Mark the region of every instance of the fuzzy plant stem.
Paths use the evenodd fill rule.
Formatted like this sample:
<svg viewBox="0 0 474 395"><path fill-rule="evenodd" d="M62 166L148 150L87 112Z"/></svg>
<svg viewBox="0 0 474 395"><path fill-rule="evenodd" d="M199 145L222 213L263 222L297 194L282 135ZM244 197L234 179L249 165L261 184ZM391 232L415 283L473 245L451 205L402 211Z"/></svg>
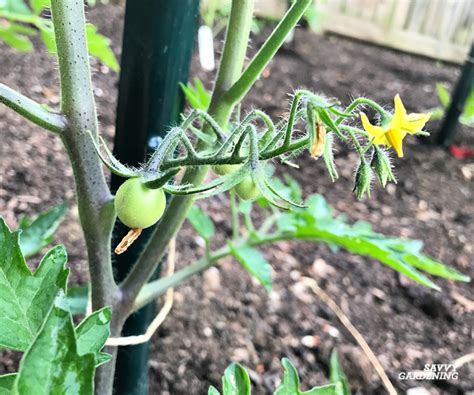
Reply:
<svg viewBox="0 0 474 395"><path fill-rule="evenodd" d="M34 101L14 90L0 83L0 103L5 104L5 105L32 122L48 130L58 134L62 132L66 129L66 120L64 116L52 112L46 109L40 104Z"/></svg>
<svg viewBox="0 0 474 395"><path fill-rule="evenodd" d="M229 104L221 100L223 95L239 77L244 63L250 32L254 4L254 0L233 0L229 20L221 63L208 112L221 127L225 129L235 103ZM137 262L121 286L125 301L128 301L128 308L132 311L134 301L141 288L148 280L166 251L168 243L180 228L186 217L187 213L193 202L193 196L179 196L175 195L171 200L162 219L149 240ZM186 172L182 182L197 185L201 184L208 170L208 165L194 168L189 168Z"/></svg>
<svg viewBox="0 0 474 395"><path fill-rule="evenodd" d="M275 30L266 41L243 74L241 72L244 63L251 25L254 0L233 0L221 63L208 112L222 128L226 129L231 113L235 105L240 102L264 69L311 3L311 0L296 0ZM143 251L137 262L127 277L121 285L124 301L130 312L133 311L135 298L156 268L160 260L164 255L169 242L175 235L186 218L187 213L193 202L193 196L173 196L163 217ZM182 182L197 185L201 184L208 170L208 166L201 166L194 168L189 168L186 172Z"/></svg>
<svg viewBox="0 0 474 395"><path fill-rule="evenodd" d="M76 186L77 198L80 220L85 239L89 264L92 304L93 310L109 305L114 309L111 327L112 336L120 335L123 318L115 308L118 297L118 289L114 281L110 255L111 236L115 218L113 201L102 170L100 160L96 154L89 132L96 138L98 134L98 123L91 81L85 30L84 1L80 0L51 0L51 8L58 56L61 91L61 112L66 117L68 126L61 135L72 165ZM96 393L103 395L112 394L114 360L99 368L96 375ZM114 354L116 350L107 350Z"/></svg>

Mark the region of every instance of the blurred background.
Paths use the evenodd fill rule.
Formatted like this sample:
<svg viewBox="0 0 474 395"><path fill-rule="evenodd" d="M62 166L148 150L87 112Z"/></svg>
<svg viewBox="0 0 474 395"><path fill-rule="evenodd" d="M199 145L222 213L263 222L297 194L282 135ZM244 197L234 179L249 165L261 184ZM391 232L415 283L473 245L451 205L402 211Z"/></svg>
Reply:
<svg viewBox="0 0 474 395"><path fill-rule="evenodd" d="M400 381L399 372L423 369L428 363L450 363L472 351L472 288L467 284L438 281L444 292L438 293L421 287L376 262L319 244L282 242L263 251L274 270L274 289L269 293L253 282L240 266L229 260L177 288L174 308L154 338L150 364L150 394L203 394L210 385L219 383L222 372L231 361L241 362L250 372L256 394L268 394L281 375L280 360L284 355L293 361L307 387L326 382L330 351L337 348L354 393L383 394L382 384L361 349L331 311L300 284L301 276L312 276L339 305L368 342L400 394L473 394L473 364L460 367L457 381ZM316 2L261 77L243 104L243 111L260 107L276 119L287 113L289 95L295 88L304 88L337 98L347 105L351 98L364 94L391 109L394 96L399 92L409 112L433 111L435 115L427 127L432 137L406 139L405 158L393 160L398 181L383 190L376 184L371 198L358 201L351 192L356 155L344 144L337 146L336 161L341 178L332 184L321 161L300 157L298 170L278 164L276 172L289 175L298 181L306 194L321 192L339 215L370 222L379 233L423 240L426 253L472 277L474 221L472 135L474 97L472 93L460 110L462 116L448 149L438 143L439 131L469 53L474 35L474 3L470 0L323 0ZM21 215L31 216L66 199L70 209L54 241L66 245L75 285L88 281L84 245L75 207L72 172L59 140L27 122L5 107L0 105L0 213L14 229ZM48 54L39 36L28 37L33 47L23 51L12 48L1 29L8 25L1 12L6 3L0 2L0 81L55 109L59 102L56 60ZM115 130L119 74L111 66L92 58L93 79L102 135L112 144ZM120 60L125 2L95 2L87 6L87 18L97 26L99 32L109 38L114 55ZM198 25L210 27L212 51L218 64L230 2L222 0L202 0ZM289 1L258 0L249 53L255 53L289 6ZM177 264L179 268L203 254L203 243L187 223L179 235ZM218 227L221 242L230 234L227 196L221 195L199 204L209 212ZM200 58L200 48L196 34L190 77L199 77L210 90L216 70ZM20 356L0 350L0 373L14 371Z"/></svg>

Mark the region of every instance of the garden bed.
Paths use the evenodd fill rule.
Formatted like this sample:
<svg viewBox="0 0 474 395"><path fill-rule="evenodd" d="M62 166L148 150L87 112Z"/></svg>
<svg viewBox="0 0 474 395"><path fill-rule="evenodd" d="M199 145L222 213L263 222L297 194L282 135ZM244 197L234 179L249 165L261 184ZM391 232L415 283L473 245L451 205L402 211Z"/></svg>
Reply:
<svg viewBox="0 0 474 395"><path fill-rule="evenodd" d="M415 284L376 262L317 244L280 242L277 246L264 248L264 254L274 267L274 287L271 293L256 285L234 260L224 260L218 269L196 277L176 290L174 308L154 339L150 363L151 393L204 394L210 384L217 385L224 369L232 361L239 361L250 370L256 394L268 394L281 375L279 360L283 355L294 361L306 387L326 383L329 354L332 348L337 347L353 389L365 394L382 392L381 383L363 353L332 312L298 280L303 276L313 276L341 307L368 342L397 388L402 391L411 387L426 386L432 394L468 393L474 372L466 365L459 370L459 380L445 382L408 382L397 379L400 372L423 369L427 363L449 363L471 351L472 302L468 305L461 297L472 299L469 285L437 280L444 292L438 293ZM322 162L300 157L300 171L279 165L277 172L291 174L302 186L306 196L315 192L323 194L339 215L345 213L352 220L367 220L378 231L389 235L421 239L430 255L472 276L473 272L469 265L474 256L469 236L473 234L472 163L457 160L435 145L433 137L426 139L406 138L405 158L394 160L399 183L384 190L375 185L371 199L358 200L351 194L353 171L357 158L346 146L338 146L336 161L341 177L334 185L327 176ZM298 29L294 42L280 51L245 102L244 110L258 106L277 118L288 110L288 93L301 86L347 102L351 96L365 95L391 106L395 93L400 93L409 110L421 111L437 106L435 82L445 82L452 86L459 74L458 68L333 36L319 36ZM84 246L75 208L72 173L59 140L26 122L11 111L0 105L0 213L13 228L22 214L32 215L62 200L68 200L71 208L55 239L66 245L74 283L86 282L87 276ZM54 108L59 101L54 61L38 43L36 53L21 54L1 45L1 81ZM94 64L94 81L102 131L110 140L113 134L116 102L117 76L105 67ZM101 6L90 10L89 16L112 41L116 50L120 48L123 11L119 6ZM178 267L184 266L203 253L202 243L189 226L185 226L178 238ZM203 203L214 219L222 241L230 234L227 197L219 196ZM0 371L14 371L17 357L5 353L0 360ZM465 129L456 138L465 145L474 141ZM192 70L206 82L211 76L199 71L195 56ZM264 35L253 38L255 50ZM435 132L439 125L433 122L427 127Z"/></svg>

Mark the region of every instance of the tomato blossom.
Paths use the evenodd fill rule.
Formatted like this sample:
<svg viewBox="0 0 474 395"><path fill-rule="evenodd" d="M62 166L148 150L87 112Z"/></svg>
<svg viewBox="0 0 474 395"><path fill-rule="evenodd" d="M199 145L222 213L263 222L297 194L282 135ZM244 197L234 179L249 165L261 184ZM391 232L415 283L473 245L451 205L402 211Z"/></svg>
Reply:
<svg viewBox="0 0 474 395"><path fill-rule="evenodd" d="M365 130L373 139L373 143L379 145L384 145L393 147L399 157L403 157L403 149L402 144L404 137L408 134L415 134L420 132L428 121L432 113L414 113L408 114L399 95L397 94L394 99L395 109L393 116L390 118L383 120L381 126L371 125L365 113L360 113L362 124Z"/></svg>

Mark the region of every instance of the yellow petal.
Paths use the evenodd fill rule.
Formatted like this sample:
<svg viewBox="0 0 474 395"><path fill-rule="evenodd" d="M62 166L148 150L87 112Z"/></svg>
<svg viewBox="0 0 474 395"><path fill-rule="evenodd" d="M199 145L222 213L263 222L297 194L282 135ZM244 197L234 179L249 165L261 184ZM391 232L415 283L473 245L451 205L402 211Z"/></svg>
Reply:
<svg viewBox="0 0 474 395"><path fill-rule="evenodd" d="M425 125L428 121L430 119L431 113L426 114L422 113L413 113L408 115L400 127L406 132L412 134L416 133L422 130Z"/></svg>
<svg viewBox="0 0 474 395"><path fill-rule="evenodd" d="M405 135L404 133L401 133L397 130L389 130L385 135L389 143L389 145L393 147L399 157L403 157L403 139Z"/></svg>
<svg viewBox="0 0 474 395"><path fill-rule="evenodd" d="M362 111L360 114L360 118L362 122L362 125L367 133L373 137L374 137L374 144L385 144L385 130L379 126L375 126L370 123L369 119Z"/></svg>
<svg viewBox="0 0 474 395"><path fill-rule="evenodd" d="M398 93L394 98L395 109L393 118L391 123L391 127L394 128L399 128L403 123L406 117L406 110Z"/></svg>

